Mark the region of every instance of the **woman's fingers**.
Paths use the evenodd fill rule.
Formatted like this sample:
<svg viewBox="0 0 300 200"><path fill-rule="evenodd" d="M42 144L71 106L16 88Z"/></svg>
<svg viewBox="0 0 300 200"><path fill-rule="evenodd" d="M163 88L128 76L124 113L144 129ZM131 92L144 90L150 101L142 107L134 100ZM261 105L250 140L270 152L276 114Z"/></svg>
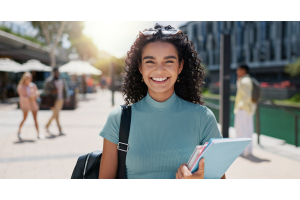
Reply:
<svg viewBox="0 0 300 200"><path fill-rule="evenodd" d="M190 171L188 170L186 162L185 164L183 164L179 167L177 172L176 174L176 178L179 179L186 179L190 177L192 175Z"/></svg>
<svg viewBox="0 0 300 200"><path fill-rule="evenodd" d="M182 173L180 169L180 167L179 167L177 172L176 175L177 180L178 179L182 179L183 178Z"/></svg>
<svg viewBox="0 0 300 200"><path fill-rule="evenodd" d="M199 163L199 168L200 170L204 170L204 158L202 158Z"/></svg>
<svg viewBox="0 0 300 200"><path fill-rule="evenodd" d="M189 170L186 163L181 165L178 169L176 175L176 179L203 179L204 177L204 158L202 158L199 163L199 166L197 171L192 174Z"/></svg>
<svg viewBox="0 0 300 200"><path fill-rule="evenodd" d="M177 173L176 174L176 178L179 179L183 179L184 177L184 173L183 175L182 167L186 164L182 164L178 169Z"/></svg>
<svg viewBox="0 0 300 200"><path fill-rule="evenodd" d="M204 158L202 158L199 163L199 166L197 172L203 179L204 175Z"/></svg>
<svg viewBox="0 0 300 200"><path fill-rule="evenodd" d="M192 174L188 169L187 165L185 164L180 167L180 168L183 175L183 178L186 179L190 178L192 175Z"/></svg>

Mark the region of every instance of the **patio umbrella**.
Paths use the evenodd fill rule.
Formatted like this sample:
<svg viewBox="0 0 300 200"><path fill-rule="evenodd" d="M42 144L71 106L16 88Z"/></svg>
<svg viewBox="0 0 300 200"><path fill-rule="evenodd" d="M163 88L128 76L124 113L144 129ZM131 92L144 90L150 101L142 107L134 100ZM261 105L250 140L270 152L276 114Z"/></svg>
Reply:
<svg viewBox="0 0 300 200"><path fill-rule="evenodd" d="M0 58L0 71L11 72L17 73L18 72L24 72L29 70L23 68L22 65L8 58Z"/></svg>
<svg viewBox="0 0 300 200"><path fill-rule="evenodd" d="M31 59L33 60L29 60L21 66L23 67L23 68L28 70L29 71L52 71L52 67L46 65L37 60Z"/></svg>
<svg viewBox="0 0 300 200"><path fill-rule="evenodd" d="M59 69L60 72L64 72L69 74L72 75L81 75L85 74L90 75L101 75L102 73L102 71L97 69L88 63L89 62L78 60L73 60L66 64L61 66Z"/></svg>

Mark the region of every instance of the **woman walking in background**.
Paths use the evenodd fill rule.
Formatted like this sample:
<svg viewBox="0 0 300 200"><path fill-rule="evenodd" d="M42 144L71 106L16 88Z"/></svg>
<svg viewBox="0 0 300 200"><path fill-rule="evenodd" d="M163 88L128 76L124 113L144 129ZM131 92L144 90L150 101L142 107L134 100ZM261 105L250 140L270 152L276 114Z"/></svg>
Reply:
<svg viewBox="0 0 300 200"><path fill-rule="evenodd" d="M21 141L22 140L21 129L22 126L27 117L28 111L32 112L35 123L35 126L37 130L38 135L37 135L39 139L44 139L44 137L43 136L39 134L39 131L37 119L37 113L39 109L39 107L36 101L36 100L39 96L38 90L36 84L30 81L32 81L32 76L29 72L25 72L19 82L17 89L19 96L20 102L19 100L20 108L23 112L23 119L19 127L18 133L18 137Z"/></svg>

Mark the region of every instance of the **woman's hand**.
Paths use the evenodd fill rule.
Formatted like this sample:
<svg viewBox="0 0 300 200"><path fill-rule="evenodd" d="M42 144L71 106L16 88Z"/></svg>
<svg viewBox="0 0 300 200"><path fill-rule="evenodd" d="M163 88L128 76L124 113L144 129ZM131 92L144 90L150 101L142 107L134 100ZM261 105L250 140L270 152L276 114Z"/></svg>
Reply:
<svg viewBox="0 0 300 200"><path fill-rule="evenodd" d="M38 95L36 95L28 98L31 100L35 100L40 96Z"/></svg>
<svg viewBox="0 0 300 200"><path fill-rule="evenodd" d="M202 158L199 163L199 165L198 170L193 173L192 173L188 170L187 165L186 163L181 165L178 169L178 170L176 174L176 179L204 179L204 158Z"/></svg>

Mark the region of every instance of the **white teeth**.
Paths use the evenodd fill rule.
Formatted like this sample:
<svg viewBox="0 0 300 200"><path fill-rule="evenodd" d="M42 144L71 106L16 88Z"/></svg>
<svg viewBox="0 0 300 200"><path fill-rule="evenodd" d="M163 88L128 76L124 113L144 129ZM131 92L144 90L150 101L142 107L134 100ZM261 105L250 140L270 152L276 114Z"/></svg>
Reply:
<svg viewBox="0 0 300 200"><path fill-rule="evenodd" d="M166 77L162 78L152 78L153 80L158 81L164 81L168 78Z"/></svg>

